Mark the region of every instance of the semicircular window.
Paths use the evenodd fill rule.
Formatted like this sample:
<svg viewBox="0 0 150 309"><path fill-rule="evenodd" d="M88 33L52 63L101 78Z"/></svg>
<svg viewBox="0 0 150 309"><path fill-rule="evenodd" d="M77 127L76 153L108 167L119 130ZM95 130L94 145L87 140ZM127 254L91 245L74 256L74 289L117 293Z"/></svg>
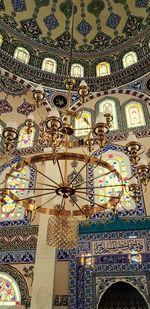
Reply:
<svg viewBox="0 0 150 309"><path fill-rule="evenodd" d="M57 65L56 61L54 59L50 58L45 58L42 63L42 70L52 73L56 73Z"/></svg>
<svg viewBox="0 0 150 309"><path fill-rule="evenodd" d="M24 62L22 63L28 64L30 59L30 53L25 48L21 47L16 47L15 51L14 52L14 58L20 61L20 62Z"/></svg>
<svg viewBox="0 0 150 309"><path fill-rule="evenodd" d="M126 53L123 58L122 60L123 62L123 67L126 68L138 62L138 58L136 52L132 51L131 51L127 53Z"/></svg>
<svg viewBox="0 0 150 309"><path fill-rule="evenodd" d="M12 306L21 304L21 296L19 288L16 282L12 277L5 273L1 272L0 273L0 306Z"/></svg>
<svg viewBox="0 0 150 309"><path fill-rule="evenodd" d="M103 62L99 63L96 67L96 76L98 77L105 76L111 74L111 70L110 63L106 62Z"/></svg>
<svg viewBox="0 0 150 309"><path fill-rule="evenodd" d="M72 63L71 70L71 76L74 77L83 77L84 75L84 67L82 65L75 63L73 65Z"/></svg>
<svg viewBox="0 0 150 309"><path fill-rule="evenodd" d="M128 128L139 127L139 126L143 126L147 123L145 123L145 119L142 104L138 102L133 102L135 101L128 103L125 107L125 111L127 124Z"/></svg>
<svg viewBox="0 0 150 309"><path fill-rule="evenodd" d="M14 170L12 167L10 171L10 167L9 163L0 167L0 175L1 179L0 190L4 189L5 187L6 191L6 195L4 193L3 202L1 202L0 215L0 221L13 221L20 220L24 219L25 212L25 208L23 208L19 202L15 202L11 197L11 193L13 193L17 198L22 199L27 197L30 192L31 194L34 180L33 178L35 177L34 173L31 173L31 168L27 166L25 166L19 171ZM8 192L7 194L7 190L10 190L10 195Z"/></svg>

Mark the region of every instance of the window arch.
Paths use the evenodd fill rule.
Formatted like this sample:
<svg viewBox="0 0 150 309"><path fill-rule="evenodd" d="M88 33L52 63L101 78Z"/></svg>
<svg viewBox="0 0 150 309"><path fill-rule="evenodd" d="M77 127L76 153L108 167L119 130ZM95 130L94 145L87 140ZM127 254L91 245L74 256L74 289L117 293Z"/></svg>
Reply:
<svg viewBox="0 0 150 309"><path fill-rule="evenodd" d="M71 76L74 77L83 77L84 75L84 67L82 65L75 63L73 65L72 63L71 70Z"/></svg>
<svg viewBox="0 0 150 309"><path fill-rule="evenodd" d="M6 187L11 191L12 188L14 194L19 198L23 198L27 196L30 190L23 190L25 188L30 188L31 186L31 180L30 182L31 176L31 171L29 167L25 166L20 172L14 170L8 178L6 182ZM12 200L10 196L6 195L4 198L4 202L1 204L0 211L0 221L11 221L20 220L24 218L25 210L20 204ZM4 170L2 165L1 170L4 171L0 173L2 181L2 182L5 181L6 173L7 175L8 170L7 168ZM20 190L21 187L22 190ZM3 186L4 188L4 183Z"/></svg>
<svg viewBox="0 0 150 309"><path fill-rule="evenodd" d="M142 105L140 104L142 103L131 101L133 102L129 102L125 107L125 112L127 124L127 127L131 128L136 127L142 126L146 124Z"/></svg>
<svg viewBox="0 0 150 309"><path fill-rule="evenodd" d="M17 305L21 304L21 294L18 285L14 279L6 273L0 272L0 306L5 305L9 306L13 305Z"/></svg>
<svg viewBox="0 0 150 309"><path fill-rule="evenodd" d="M99 63L96 67L96 76L98 77L107 75L111 74L111 70L110 63L106 62L103 62Z"/></svg>
<svg viewBox="0 0 150 309"><path fill-rule="evenodd" d="M122 184L120 180L118 180L118 177L112 173L106 174L108 170L101 166L99 166L99 168L94 169L94 184L96 196L95 197L96 203L100 204L104 204L108 202L109 201L109 197L107 196L118 196L120 192L122 189ZM127 184L129 179L131 175L131 170L129 158L123 153L119 151L111 150L107 150L109 151L104 152L102 156L102 160L104 160L112 166L121 174L124 184ZM124 208L127 210L135 209L136 207L135 203L132 198L130 198L128 186L127 185L127 190L125 190L121 198L120 202L117 206L118 211L119 210L124 210Z"/></svg>
<svg viewBox="0 0 150 309"><path fill-rule="evenodd" d="M113 117L112 125L110 129L111 130L117 130L118 128L118 122L116 108L116 104L114 100L110 98L106 98L100 102L99 105L98 109L98 113L101 112L105 115L106 113L110 113Z"/></svg>
<svg viewBox="0 0 150 309"><path fill-rule="evenodd" d="M130 66L130 65L134 65L133 64L138 62L138 60L137 53L133 51L131 51L127 53L124 55L122 62L123 60L123 67L126 68Z"/></svg>
<svg viewBox="0 0 150 309"><path fill-rule="evenodd" d="M30 59L30 53L25 48L21 47L16 47L15 51L14 52L14 58L26 64L28 64Z"/></svg>
<svg viewBox="0 0 150 309"><path fill-rule="evenodd" d="M45 58L42 63L42 70L52 73L56 73L57 65L56 61L54 59L50 58Z"/></svg>
<svg viewBox="0 0 150 309"><path fill-rule="evenodd" d="M0 35L0 48L2 46L4 39L1 33Z"/></svg>
<svg viewBox="0 0 150 309"><path fill-rule="evenodd" d="M33 146L36 132L36 127L34 126L30 128L30 132L26 131L28 130L26 126L24 126L20 129L19 133L17 147L19 149L31 147Z"/></svg>
<svg viewBox="0 0 150 309"><path fill-rule="evenodd" d="M78 137L87 135L90 131L91 125L91 113L88 111L83 111L81 115L79 116L81 117L75 118L75 135L78 136Z"/></svg>

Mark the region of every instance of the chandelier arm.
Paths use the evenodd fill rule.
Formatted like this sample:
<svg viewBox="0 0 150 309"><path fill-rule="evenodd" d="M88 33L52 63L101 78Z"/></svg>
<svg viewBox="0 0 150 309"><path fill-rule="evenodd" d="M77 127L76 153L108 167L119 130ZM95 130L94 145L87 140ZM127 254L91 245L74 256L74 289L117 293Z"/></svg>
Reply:
<svg viewBox="0 0 150 309"><path fill-rule="evenodd" d="M102 175L97 176L91 179L93 180L97 179L101 177L103 177L110 174L111 173L115 172L114 171L110 171ZM75 187L77 187L89 182L89 179L85 181L81 183L80 183Z"/></svg>
<svg viewBox="0 0 150 309"><path fill-rule="evenodd" d="M101 208L104 208L105 210L105 207L94 202L92 204L97 206ZM91 202L89 200L76 194L76 196L86 201Z"/></svg>
<svg viewBox="0 0 150 309"><path fill-rule="evenodd" d="M16 176L17 179L29 181L29 182L32 180L22 177ZM58 187L48 184L46 184L44 183L44 186L47 186L51 188L56 188ZM13 178L14 176L15 175L7 174L8 178L11 177ZM38 184L43 185L43 183L41 182L37 182L36 180L36 184ZM0 184L2 184L1 182ZM6 180L6 177L5 178Z"/></svg>
<svg viewBox="0 0 150 309"><path fill-rule="evenodd" d="M103 187L97 186L93 187L93 189L97 189L98 187L98 189L110 187L126 187L126 185L124 184L118 184L120 185L115 185L101 186ZM80 190L86 189L85 190L90 188L88 187L86 187L82 188L81 186Z"/></svg>
<svg viewBox="0 0 150 309"><path fill-rule="evenodd" d="M86 155L86 153L82 144L80 145L82 149L84 155ZM74 135L74 138L80 143L81 140L77 137Z"/></svg>
<svg viewBox="0 0 150 309"><path fill-rule="evenodd" d="M130 180L137 175L135 174L137 173L135 173L130 177L127 179Z"/></svg>
<svg viewBox="0 0 150 309"><path fill-rule="evenodd" d="M105 195L99 194L91 194L94 196L104 197L111 198L119 198L116 196ZM82 192L77 190L76 192L78 193L85 194L86 194L86 192Z"/></svg>
<svg viewBox="0 0 150 309"><path fill-rule="evenodd" d="M32 168L38 173L53 183L58 187L60 187L60 185L56 182L40 171L35 167L33 166L29 163L27 162L29 161L26 161L27 165Z"/></svg>
<svg viewBox="0 0 150 309"><path fill-rule="evenodd" d="M57 162L56 160L58 167L59 171L62 181L63 185L64 183L64 181L62 172L59 161L57 158Z"/></svg>
<svg viewBox="0 0 150 309"><path fill-rule="evenodd" d="M83 211L76 201L70 196L71 199L74 204L76 204L76 205L82 214L85 216L84 212Z"/></svg>
<svg viewBox="0 0 150 309"><path fill-rule="evenodd" d="M44 203L37 207L35 210L36 211L44 206L49 202L50 202L57 197L57 193L55 196L48 200Z"/></svg>
<svg viewBox="0 0 150 309"><path fill-rule="evenodd" d="M54 192L48 192L50 193L46 193L30 196L32 197L29 197L21 199L17 199L17 202L28 200L33 199L39 197L46 196L47 195L54 194ZM10 189L10 191L11 191L11 190Z"/></svg>

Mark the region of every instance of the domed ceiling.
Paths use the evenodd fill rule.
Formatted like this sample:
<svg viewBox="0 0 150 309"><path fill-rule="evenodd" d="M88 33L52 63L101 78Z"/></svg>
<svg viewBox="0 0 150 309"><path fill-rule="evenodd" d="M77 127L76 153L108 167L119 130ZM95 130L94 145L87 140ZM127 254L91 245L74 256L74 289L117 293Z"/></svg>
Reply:
<svg viewBox="0 0 150 309"><path fill-rule="evenodd" d="M144 33L148 34L150 22L150 0L75 0L74 17L74 31L73 48L75 52L96 52L100 51L102 53L112 50L113 51L118 45L121 49L121 46L127 47L131 43L129 42L135 43L142 38ZM3 22L19 33L23 34L32 40L42 43L57 50L63 50L68 51L70 47L70 37L72 18L72 8L73 0L10 0L0 0L0 17Z"/></svg>

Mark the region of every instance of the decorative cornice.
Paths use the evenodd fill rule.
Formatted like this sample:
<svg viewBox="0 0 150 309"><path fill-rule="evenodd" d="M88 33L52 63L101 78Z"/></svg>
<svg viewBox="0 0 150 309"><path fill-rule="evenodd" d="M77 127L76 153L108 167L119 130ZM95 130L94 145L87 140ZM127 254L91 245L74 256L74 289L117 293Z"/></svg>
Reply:
<svg viewBox="0 0 150 309"><path fill-rule="evenodd" d="M26 65L18 61L4 51L0 49L0 66L6 70L11 71L11 73L16 74L25 79L28 79L30 76L30 80L38 84L42 83L43 85L57 89L65 89L64 81L66 77L64 74L51 74L36 68L30 65ZM137 78L142 76L149 72L150 63L150 59L149 54L143 57L141 61L125 69L120 70L110 75L98 78L94 77L89 77L85 78L92 92L101 91L105 91L121 86L130 82ZM78 77L74 90L76 91L81 80Z"/></svg>

